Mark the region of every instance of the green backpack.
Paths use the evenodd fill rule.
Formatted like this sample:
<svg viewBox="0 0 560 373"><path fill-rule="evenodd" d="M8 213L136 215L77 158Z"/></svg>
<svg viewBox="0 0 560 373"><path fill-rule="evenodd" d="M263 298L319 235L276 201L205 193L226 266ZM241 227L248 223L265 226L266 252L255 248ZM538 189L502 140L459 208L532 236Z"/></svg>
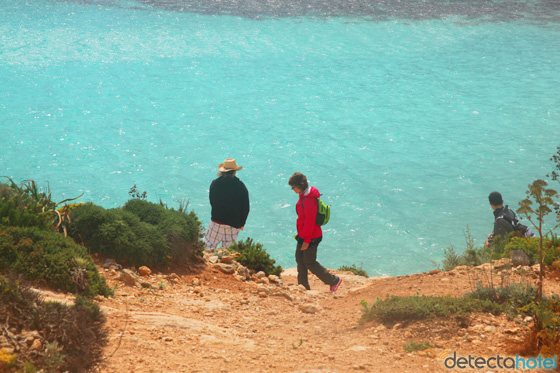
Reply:
<svg viewBox="0 0 560 373"><path fill-rule="evenodd" d="M330 216L331 206L326 204L324 201L319 198L317 198L317 208L316 223L319 227L320 226L326 225L329 221L330 220ZM302 201L302 207L304 206L304 202L306 197L304 197Z"/></svg>

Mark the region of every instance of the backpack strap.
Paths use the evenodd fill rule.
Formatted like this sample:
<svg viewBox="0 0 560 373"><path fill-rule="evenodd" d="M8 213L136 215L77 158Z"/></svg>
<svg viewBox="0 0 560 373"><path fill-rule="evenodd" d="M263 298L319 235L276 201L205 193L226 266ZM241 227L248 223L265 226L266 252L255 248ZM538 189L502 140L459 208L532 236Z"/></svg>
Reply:
<svg viewBox="0 0 560 373"><path fill-rule="evenodd" d="M509 223L514 227L516 227L519 223L519 222L515 217L514 220L513 220L508 217L504 215L501 215L497 217L496 216L495 220L502 219L503 219Z"/></svg>
<svg viewBox="0 0 560 373"><path fill-rule="evenodd" d="M304 196L302 200L302 207L304 207L304 201L307 197L308 196ZM317 199L318 199L320 198L315 198ZM320 196L322 195L321 193ZM312 197L314 198L316 197Z"/></svg>

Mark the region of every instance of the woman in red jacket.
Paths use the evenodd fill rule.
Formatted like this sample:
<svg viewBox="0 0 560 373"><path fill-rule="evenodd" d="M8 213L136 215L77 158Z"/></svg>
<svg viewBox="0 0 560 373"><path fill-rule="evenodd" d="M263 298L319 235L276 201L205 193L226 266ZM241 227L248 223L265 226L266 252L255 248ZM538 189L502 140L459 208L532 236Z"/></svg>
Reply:
<svg viewBox="0 0 560 373"><path fill-rule="evenodd" d="M320 226L316 224L317 206L317 200L320 196L319 191L314 187L308 185L306 176L301 173L296 172L290 178L288 183L292 188L293 191L299 195L299 199L296 204L297 222L297 244L295 257L296 257L298 276L298 284L302 285L308 290L310 290L308 279L308 269L327 285L330 285L330 292L336 292L342 281L342 279L329 273L316 259L318 246L322 239L322 231Z"/></svg>

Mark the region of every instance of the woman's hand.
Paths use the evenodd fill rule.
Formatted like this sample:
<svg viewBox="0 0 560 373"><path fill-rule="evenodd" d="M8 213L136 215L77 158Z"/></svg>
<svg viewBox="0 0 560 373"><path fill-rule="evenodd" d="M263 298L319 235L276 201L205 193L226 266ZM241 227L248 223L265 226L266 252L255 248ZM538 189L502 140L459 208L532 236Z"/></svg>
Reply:
<svg viewBox="0 0 560 373"><path fill-rule="evenodd" d="M305 242L304 242L300 250L303 251L307 250L309 246L309 243Z"/></svg>

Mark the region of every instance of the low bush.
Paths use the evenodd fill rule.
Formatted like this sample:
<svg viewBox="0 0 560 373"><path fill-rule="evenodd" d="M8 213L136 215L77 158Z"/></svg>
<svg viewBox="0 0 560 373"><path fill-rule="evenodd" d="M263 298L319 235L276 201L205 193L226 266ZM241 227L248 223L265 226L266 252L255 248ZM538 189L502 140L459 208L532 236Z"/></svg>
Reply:
<svg viewBox="0 0 560 373"><path fill-rule="evenodd" d="M468 226L465 232L464 232L466 247L462 254L458 254L455 250L454 246L452 245L444 250L444 259L442 262L444 271L449 271L458 266L476 266L490 261L490 254L486 248L476 248L474 244L474 240L471 235Z"/></svg>
<svg viewBox="0 0 560 373"><path fill-rule="evenodd" d="M40 371L57 372L68 371L72 372L87 371L102 357L102 349L107 341L107 332L104 317L97 306L85 298L77 297L74 306L68 306L53 302L43 302L38 294L30 291L26 288L0 277L0 329L10 330L12 334L19 335L33 330L38 333L46 349L39 351L31 351L27 349L19 349L11 358L11 366L3 365L0 357L0 371L4 372L27 371Z"/></svg>
<svg viewBox="0 0 560 373"><path fill-rule="evenodd" d="M45 229L50 229L52 222L52 216L49 212L43 211L43 205L31 201L20 194L14 193L12 188L6 184L0 183L0 225L19 227L37 227Z"/></svg>
<svg viewBox="0 0 560 373"><path fill-rule="evenodd" d="M393 324L393 323L426 319L452 316L465 317L469 316L471 312L489 312L497 315L504 311L505 307L489 300L482 300L469 297L456 298L449 296L444 297L432 296L416 296L406 297L392 296L382 300L378 298L374 304L370 306L362 300L363 312L361 319L362 322L377 320L383 323Z"/></svg>
<svg viewBox="0 0 560 373"><path fill-rule="evenodd" d="M436 347L428 342L423 342L417 343L413 341L409 342L411 343L405 344L403 346L404 350L408 352L413 352L420 351Z"/></svg>
<svg viewBox="0 0 560 373"><path fill-rule="evenodd" d="M509 257L512 250L522 250L529 257L531 264L535 264L539 263L539 238L535 237L513 237L505 247L503 257ZM543 245L543 262L547 265L551 265L556 260L560 259L560 251L555 247L553 247L553 242L549 239L545 238Z"/></svg>
<svg viewBox="0 0 560 373"><path fill-rule="evenodd" d="M124 261L138 266L145 265L156 265L165 263L170 255L171 250L163 234L155 226L143 222L131 212L115 209L107 210L97 205L87 205L76 208L71 214L72 224L70 228L70 234L74 239L88 247L91 251L114 257L118 261Z"/></svg>
<svg viewBox="0 0 560 373"><path fill-rule="evenodd" d="M527 340L529 349L535 354L539 354L547 356L552 356L560 353L560 320L558 316L560 313L560 297L554 293L551 297L543 297L540 303L534 302L527 305L517 310L524 315L532 316L535 325L534 334Z"/></svg>
<svg viewBox="0 0 560 373"><path fill-rule="evenodd" d="M237 256L236 261L247 267L256 271L264 271L268 275L280 275L282 271L282 266L275 266L275 260L273 260L260 243L254 243L250 237L245 241L238 241L228 248L229 252L239 253L239 256Z"/></svg>
<svg viewBox="0 0 560 373"><path fill-rule="evenodd" d="M202 234L201 223L194 212L186 213L186 208L182 208L175 210L172 208L168 208L163 204L157 204L139 199L131 199L123 207L124 211L129 211L138 217L141 221L155 226L158 230L164 234L171 249L171 256L173 261L195 256L202 256L203 246L200 240L203 236Z"/></svg>
<svg viewBox="0 0 560 373"><path fill-rule="evenodd" d="M181 261L202 255L201 230L199 221L194 212L188 214L179 211L169 210L162 206L139 199L129 200L122 209L107 209L94 205L84 205L76 207L71 214L72 223L69 232L74 239L88 247L91 251L114 257L118 261L123 261L139 266L146 265L150 266L166 264L172 261Z"/></svg>
<svg viewBox="0 0 560 373"><path fill-rule="evenodd" d="M68 219L68 214L56 208L62 204L74 200L80 197L70 198L60 202L53 201L48 185L45 191L38 187L34 180L24 180L18 185L10 178L5 177L9 183L0 183L0 225L19 227L38 227L44 229L50 229L66 234Z"/></svg>
<svg viewBox="0 0 560 373"><path fill-rule="evenodd" d="M352 266L342 266L337 269L340 271L348 271L354 273L355 275L362 276L368 278L367 272L364 270L363 270L361 266L358 269L354 263Z"/></svg>
<svg viewBox="0 0 560 373"><path fill-rule="evenodd" d="M0 270L12 269L22 274L29 280L45 280L50 286L67 291L75 292L90 296L99 294L107 296L113 292L107 286L105 280L98 272L91 257L83 246L78 245L70 239L50 230L45 230L35 227L28 228L10 227L0 227Z"/></svg>
<svg viewBox="0 0 560 373"><path fill-rule="evenodd" d="M466 297L483 300L488 300L500 304L507 304L511 315L518 309L536 301L536 287L532 285L524 283L512 283L502 287L485 287L480 284L480 282L477 282L475 291L465 294Z"/></svg>

